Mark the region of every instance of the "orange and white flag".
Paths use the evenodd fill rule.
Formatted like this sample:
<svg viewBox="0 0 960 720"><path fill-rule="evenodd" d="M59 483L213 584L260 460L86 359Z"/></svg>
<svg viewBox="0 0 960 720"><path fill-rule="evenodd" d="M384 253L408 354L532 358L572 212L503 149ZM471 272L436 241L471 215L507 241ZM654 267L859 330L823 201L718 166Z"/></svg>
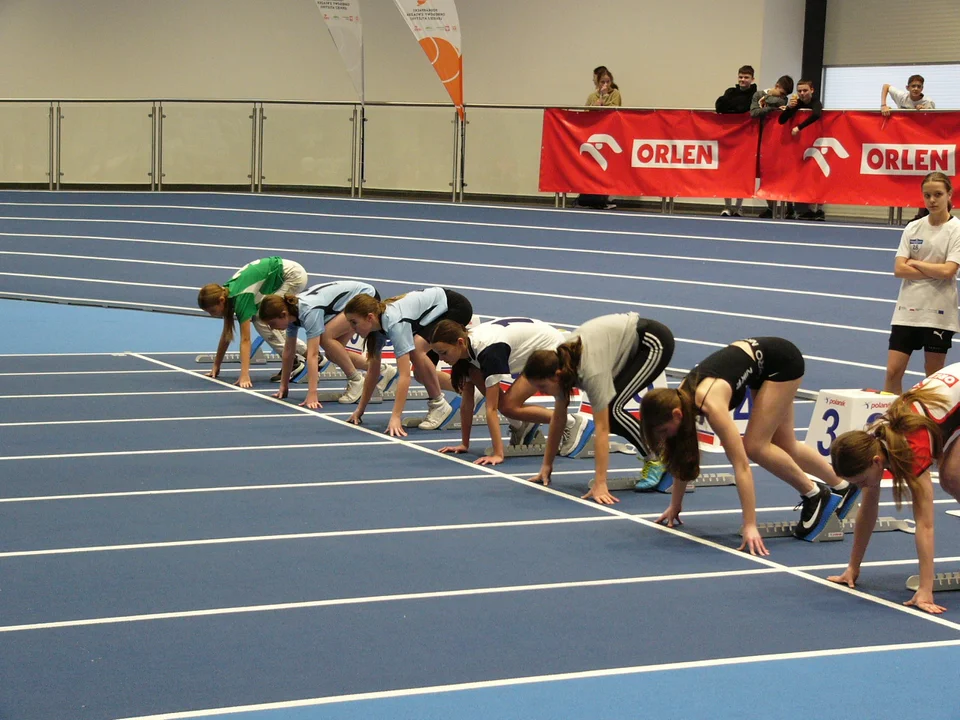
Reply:
<svg viewBox="0 0 960 720"><path fill-rule="evenodd" d="M339 51L362 104L364 100L364 79L362 25L358 0L314 0L322 15L327 28Z"/></svg>
<svg viewBox="0 0 960 720"><path fill-rule="evenodd" d="M447 90L461 118L464 114L463 107L462 58L460 25L454 0L395 0L396 4Z"/></svg>

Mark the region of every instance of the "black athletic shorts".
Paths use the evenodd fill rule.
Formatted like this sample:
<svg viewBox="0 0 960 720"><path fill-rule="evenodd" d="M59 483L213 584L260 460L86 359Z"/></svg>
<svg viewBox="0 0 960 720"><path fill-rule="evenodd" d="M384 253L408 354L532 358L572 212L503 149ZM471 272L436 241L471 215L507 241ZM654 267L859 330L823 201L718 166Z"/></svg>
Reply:
<svg viewBox="0 0 960 720"><path fill-rule="evenodd" d="M937 328L893 325L889 339L889 350L903 353L909 355L914 351L922 349L927 352L945 354L950 350L954 332Z"/></svg>
<svg viewBox="0 0 960 720"><path fill-rule="evenodd" d="M473 310L471 302L464 295L444 287L448 307L447 311L427 325L420 328L414 334L419 335L430 342L437 324L443 320L452 320L466 327L473 318ZM431 350L426 353L433 364L437 365L439 361L439 356Z"/></svg>

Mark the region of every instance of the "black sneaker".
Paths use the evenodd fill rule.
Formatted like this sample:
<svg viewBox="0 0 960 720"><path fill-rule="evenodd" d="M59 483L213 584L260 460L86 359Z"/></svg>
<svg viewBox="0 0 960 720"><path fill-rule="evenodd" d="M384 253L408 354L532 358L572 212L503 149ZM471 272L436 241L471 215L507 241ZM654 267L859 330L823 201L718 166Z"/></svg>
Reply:
<svg viewBox="0 0 960 720"><path fill-rule="evenodd" d="M816 220L817 216L815 211L809 211L796 215L796 219L801 220L809 221Z"/></svg>
<svg viewBox="0 0 960 720"><path fill-rule="evenodd" d="M833 493L825 484L817 483L819 491L817 495L811 498L801 496L801 501L794 509L801 509L801 517L794 530L794 537L811 542L823 531L830 516L841 502L841 497Z"/></svg>
<svg viewBox="0 0 960 720"><path fill-rule="evenodd" d="M817 221L825 221L825 215L824 211L821 209L815 211L815 218L813 218Z"/></svg>
<svg viewBox="0 0 960 720"><path fill-rule="evenodd" d="M773 219L773 213L771 209L767 208L762 211L758 216L758 218L765 219Z"/></svg>
<svg viewBox="0 0 960 720"><path fill-rule="evenodd" d="M843 490L833 490L832 492L841 498L836 510L837 516L842 522L856 505L859 499L861 490L859 486L849 483L847 488Z"/></svg>
<svg viewBox="0 0 960 720"><path fill-rule="evenodd" d="M295 379L305 368L305 359L298 355L295 360L294 366L289 376L291 380ZM282 369L270 378L270 382L280 382L282 377Z"/></svg>

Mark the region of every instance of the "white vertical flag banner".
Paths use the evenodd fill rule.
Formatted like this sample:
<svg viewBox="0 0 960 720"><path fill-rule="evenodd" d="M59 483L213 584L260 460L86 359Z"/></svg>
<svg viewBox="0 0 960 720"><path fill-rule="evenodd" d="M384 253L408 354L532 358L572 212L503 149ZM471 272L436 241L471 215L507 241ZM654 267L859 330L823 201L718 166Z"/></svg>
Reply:
<svg viewBox="0 0 960 720"><path fill-rule="evenodd" d="M364 80L362 26L358 0L314 0L322 15L327 28L343 60L349 75L359 96L361 103L364 102Z"/></svg>
<svg viewBox="0 0 960 720"><path fill-rule="evenodd" d="M395 0L396 4L448 92L461 117L463 117L462 51L460 25L454 0Z"/></svg>

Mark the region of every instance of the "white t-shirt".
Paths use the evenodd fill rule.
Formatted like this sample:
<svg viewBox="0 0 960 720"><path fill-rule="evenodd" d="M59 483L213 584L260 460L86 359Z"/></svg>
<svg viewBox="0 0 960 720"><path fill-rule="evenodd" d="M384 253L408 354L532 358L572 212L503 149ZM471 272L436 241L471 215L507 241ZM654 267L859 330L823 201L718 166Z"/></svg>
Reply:
<svg viewBox="0 0 960 720"><path fill-rule="evenodd" d="M527 318L503 318L480 324L469 330L470 348L468 362L483 373L485 387L492 387L502 382L509 382L514 374L520 373L532 353L539 350L553 350L564 341L564 333L541 321Z"/></svg>
<svg viewBox="0 0 960 720"><path fill-rule="evenodd" d="M922 109L935 109L935 103L924 95L919 101L914 101L910 96L910 92L890 86L888 90L889 97L893 99L897 107L903 109L914 109L919 107Z"/></svg>
<svg viewBox="0 0 960 720"><path fill-rule="evenodd" d="M956 332L960 331L958 319L958 292L956 279L942 280L928 278L916 280L903 279L892 320L892 325L939 328ZM955 262L960 266L960 220L953 216L941 226L932 226L927 216L908 224L903 232L896 256L933 263Z"/></svg>
<svg viewBox="0 0 960 720"><path fill-rule="evenodd" d="M304 328L307 340L324 334L326 324L340 313L348 302L357 295L365 294L376 298L376 290L367 283L356 281L337 281L313 286L298 295L298 321L290 323L286 332L287 337L296 337L299 326Z"/></svg>
<svg viewBox="0 0 960 720"><path fill-rule="evenodd" d="M636 312L603 316L588 321L573 331L566 342L581 338L582 350L577 385L587 394L594 412L607 408L617 395L613 380L624 368L639 348L640 340L637 327L640 319Z"/></svg>

